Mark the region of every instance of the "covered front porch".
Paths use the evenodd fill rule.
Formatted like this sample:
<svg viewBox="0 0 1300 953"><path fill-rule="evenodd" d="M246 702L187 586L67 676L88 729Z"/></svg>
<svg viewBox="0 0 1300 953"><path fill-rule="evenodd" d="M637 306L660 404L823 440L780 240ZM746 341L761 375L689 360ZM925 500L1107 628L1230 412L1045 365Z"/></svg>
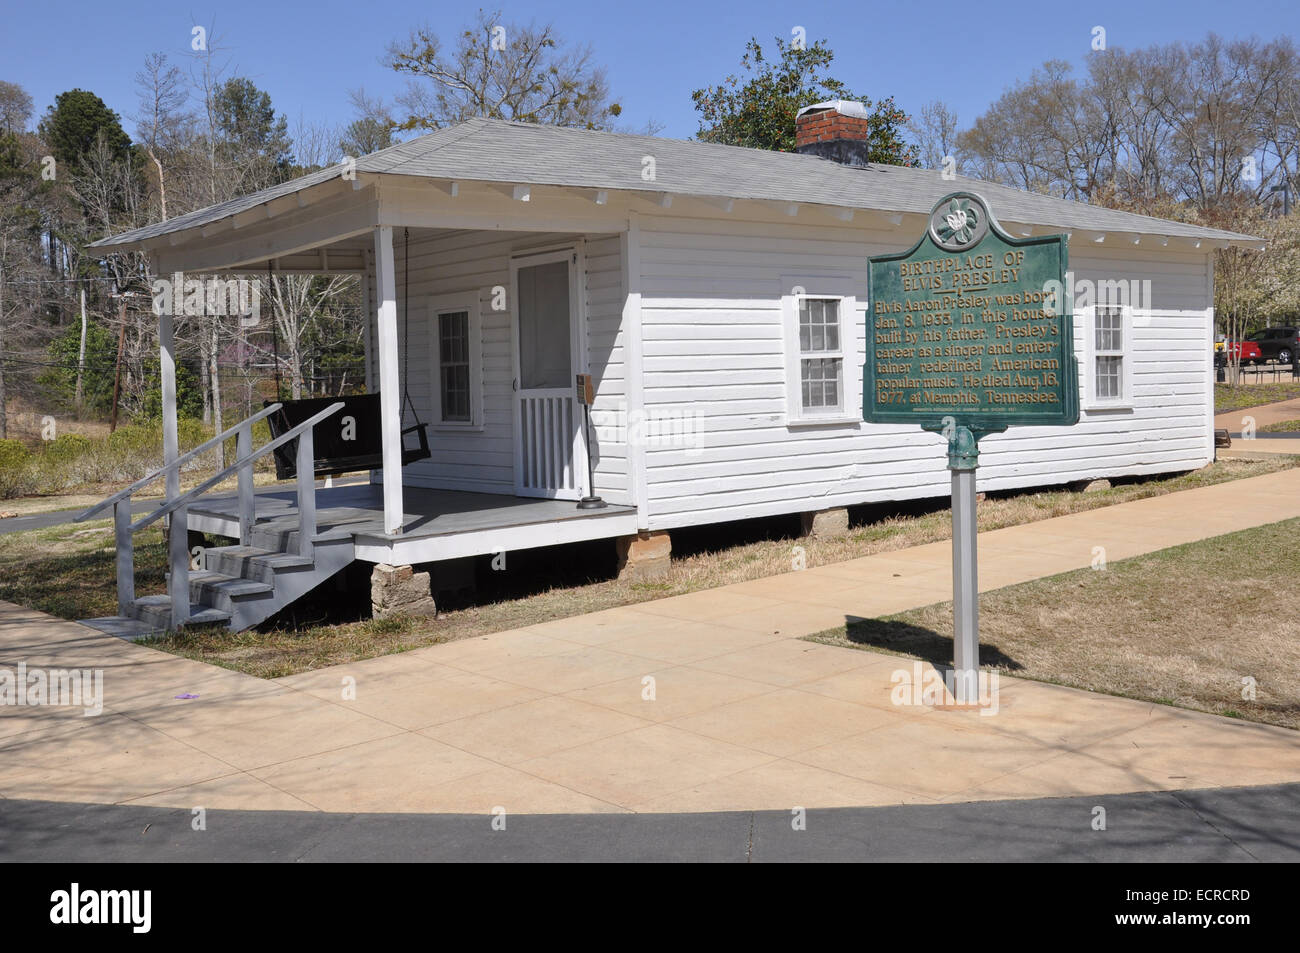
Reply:
<svg viewBox="0 0 1300 953"><path fill-rule="evenodd" d="M94 510L118 506L120 616L171 627L214 619L247 628L342 570L352 560L401 567L598 539L633 541L645 534L645 509L634 484L624 426L602 432L585 424L584 399L599 419L622 419L628 398L623 329L632 284L627 272L627 214L578 190L554 189L543 194L497 184L430 181L422 176L363 173L350 177L338 169L127 236L118 246L144 250L156 274L175 284L190 276L349 275L357 279L363 324L366 392L376 396L372 410L335 398L279 402L205 443L205 450L238 436L237 459L199 487L181 494L179 471L198 462L196 452L178 453L174 311L169 297L154 300L159 322L165 466ZM184 532L169 534L169 596L134 599L132 537L163 516L191 530L227 537L236 543L204 554L194 571ZM360 434L364 453L367 484L322 488L318 476L337 472L329 457ZM252 467L272 451L297 460L295 485L282 491L252 494ZM255 446L251 424L294 403L311 416ZM166 504L142 521L128 522L130 495L154 480L166 482ZM427 431L427 453L411 456L403 438L416 430ZM237 474L239 493L215 496L206 491ZM256 328L257 313L240 318Z"/></svg>
<svg viewBox="0 0 1300 953"><path fill-rule="evenodd" d="M353 426L375 450L369 471L382 505L381 536L421 533L420 508L407 505L405 496L421 488L572 502L594 495L609 503L636 506L644 529L644 503L636 498L625 426L630 390L623 328L630 287L625 250L628 218L569 189L540 194L487 184L433 183L415 177L359 174L354 180L327 180L197 228L182 229L149 249L159 275L350 275L359 280L366 392L377 396L377 415L363 419L346 409L316 425L317 450L330 443L329 435ZM164 432L172 427L170 314L163 313ZM588 428L574 381L588 374L593 426ZM413 461L408 452L417 426L426 433L428 454Z"/></svg>
<svg viewBox="0 0 1300 953"><path fill-rule="evenodd" d="M396 536L386 533L383 485L355 484L320 488L315 492L317 541L352 538L357 560L395 565L425 563L636 534L636 508L613 504L600 509L579 509L568 501L408 486L403 488L402 534ZM301 522L295 489L258 493L254 529L258 537L290 546ZM188 508L188 526L193 531L240 539L240 500L234 494L203 496Z"/></svg>

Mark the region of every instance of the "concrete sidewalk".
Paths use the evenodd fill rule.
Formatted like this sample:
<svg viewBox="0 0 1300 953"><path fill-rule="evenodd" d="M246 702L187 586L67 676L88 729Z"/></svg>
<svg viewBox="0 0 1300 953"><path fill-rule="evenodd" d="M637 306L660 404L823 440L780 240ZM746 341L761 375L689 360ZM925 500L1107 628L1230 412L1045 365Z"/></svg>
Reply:
<svg viewBox="0 0 1300 953"><path fill-rule="evenodd" d="M1245 417L1253 419L1257 429L1274 424L1300 419L1300 397L1288 400L1224 413L1216 415L1214 425L1216 429L1226 429L1233 433L1240 433L1245 425Z"/></svg>
<svg viewBox="0 0 1300 953"><path fill-rule="evenodd" d="M940 601L950 593L950 546L945 542L316 671L270 682L172 656L13 606L0 606L0 666L103 668L106 712L97 718L61 708L0 709L0 795L13 798L219 809L455 813L691 812L917 804L1268 784L1300 780L1300 737L1291 731L1004 677L997 716L891 704L892 674L911 665L898 657L808 643L798 637L845 622ZM1111 561L1300 514L1300 471L1290 470L981 534L981 589L990 589L1087 566L1100 545Z"/></svg>
<svg viewBox="0 0 1300 953"><path fill-rule="evenodd" d="M1281 455L1300 455L1300 438L1258 432L1262 428L1271 425L1300 419L1300 398L1215 415L1215 429L1227 429L1233 436L1233 445L1229 448L1218 450L1218 457L1222 459L1261 459ZM1257 432L1253 440L1240 437L1247 424L1252 422Z"/></svg>

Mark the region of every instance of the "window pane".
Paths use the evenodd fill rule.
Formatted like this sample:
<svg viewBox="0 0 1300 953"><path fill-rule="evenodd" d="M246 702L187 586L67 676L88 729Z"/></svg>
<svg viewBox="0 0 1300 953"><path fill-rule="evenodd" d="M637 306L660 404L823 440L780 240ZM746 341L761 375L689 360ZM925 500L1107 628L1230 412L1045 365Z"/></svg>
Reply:
<svg viewBox="0 0 1300 953"><path fill-rule="evenodd" d="M804 409L838 408L840 404L840 381L842 360L838 358L829 359L806 359L801 361L801 383Z"/></svg>
<svg viewBox="0 0 1300 953"><path fill-rule="evenodd" d="M468 362L468 312L455 312L440 315L440 363Z"/></svg>
<svg viewBox="0 0 1300 953"><path fill-rule="evenodd" d="M834 351L840 349L840 333L838 311L838 301L831 299L804 298L799 303L799 335L801 352Z"/></svg>
<svg viewBox="0 0 1300 953"><path fill-rule="evenodd" d="M442 313L438 318L440 402L442 420L465 422L470 420L469 316L467 311Z"/></svg>
<svg viewBox="0 0 1300 953"><path fill-rule="evenodd" d="M1121 380L1122 358L1111 356L1100 356L1095 359L1095 392L1098 399L1118 399L1121 395Z"/></svg>
<svg viewBox="0 0 1300 953"><path fill-rule="evenodd" d="M468 365L453 365L441 367L441 389L442 419L446 421L466 421L470 419L469 406Z"/></svg>
<svg viewBox="0 0 1300 953"><path fill-rule="evenodd" d="M1102 351L1114 351L1121 350L1123 346L1122 335L1123 322L1121 309L1110 307L1100 307L1096 309L1094 320L1095 328L1095 349Z"/></svg>

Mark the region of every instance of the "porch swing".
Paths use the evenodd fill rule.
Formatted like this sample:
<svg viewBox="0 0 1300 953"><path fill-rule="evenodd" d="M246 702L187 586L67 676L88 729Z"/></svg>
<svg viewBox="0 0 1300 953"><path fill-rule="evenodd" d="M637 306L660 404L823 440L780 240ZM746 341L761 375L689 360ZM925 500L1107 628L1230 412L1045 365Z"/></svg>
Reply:
<svg viewBox="0 0 1300 953"><path fill-rule="evenodd" d="M267 418L273 439L280 436L337 402L345 404L338 412L313 427L315 477L333 476L355 471L382 469L383 456L380 393L371 394L279 401L280 409ZM406 345L402 375L403 399L398 411L404 419L407 407L414 424L400 431L402 467L431 457L426 423L421 420L409 393L409 227L404 234L404 341ZM277 478L282 480L296 478L296 438L273 450ZM272 321L276 392L280 392L280 375L278 353L278 329ZM415 434L415 446L407 446L407 436ZM268 261L268 286L273 273ZM278 401L264 401L265 407Z"/></svg>

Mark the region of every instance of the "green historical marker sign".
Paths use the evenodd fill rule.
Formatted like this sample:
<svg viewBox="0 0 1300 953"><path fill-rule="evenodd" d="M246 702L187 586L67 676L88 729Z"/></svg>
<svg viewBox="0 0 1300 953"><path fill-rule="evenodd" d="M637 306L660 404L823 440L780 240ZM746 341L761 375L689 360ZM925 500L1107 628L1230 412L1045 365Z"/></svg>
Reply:
<svg viewBox="0 0 1300 953"><path fill-rule="evenodd" d="M1002 431L1009 425L1072 425L1078 421L1078 395L1071 310L1064 294L1068 249L1064 235L1017 239L1002 232L984 200L974 193L958 192L943 198L932 211L926 232L910 251L869 258L867 358L864 370L864 420L881 423L914 423L931 430L963 425L978 435Z"/></svg>
<svg viewBox="0 0 1300 953"><path fill-rule="evenodd" d="M925 233L909 252L868 258L868 352L863 374L865 421L880 423L913 423L946 436L952 488L954 651L950 690L957 706L981 707L979 684L976 483L979 438L1014 425L1074 425L1079 415L1071 307L1064 290L1068 250L1066 236L1015 239L1001 231L986 202L974 192L957 192L942 198L932 211Z"/></svg>

